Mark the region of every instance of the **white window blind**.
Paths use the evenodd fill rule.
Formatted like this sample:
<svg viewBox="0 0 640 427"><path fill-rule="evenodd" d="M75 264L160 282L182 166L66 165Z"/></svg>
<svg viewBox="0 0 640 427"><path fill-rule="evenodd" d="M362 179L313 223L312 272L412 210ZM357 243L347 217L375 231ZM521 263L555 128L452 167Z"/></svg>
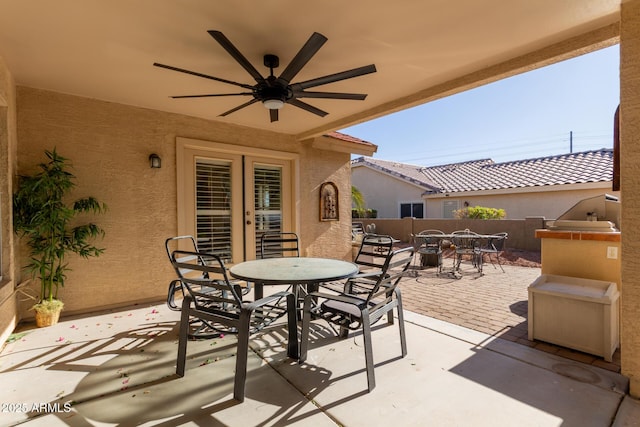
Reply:
<svg viewBox="0 0 640 427"><path fill-rule="evenodd" d="M213 253L219 256L226 262L230 262L232 258L231 241L231 214L231 166L229 162L206 160L196 160L196 229L198 246L200 250Z"/></svg>
<svg viewBox="0 0 640 427"><path fill-rule="evenodd" d="M282 232L282 168L278 166L256 166L254 169L254 188L255 193L254 197L255 205L256 245L258 253L260 238L265 232Z"/></svg>
<svg viewBox="0 0 640 427"><path fill-rule="evenodd" d="M458 209L458 203L460 203L456 200L446 200L448 201L443 201L443 218L450 219L455 218L455 216L454 211Z"/></svg>

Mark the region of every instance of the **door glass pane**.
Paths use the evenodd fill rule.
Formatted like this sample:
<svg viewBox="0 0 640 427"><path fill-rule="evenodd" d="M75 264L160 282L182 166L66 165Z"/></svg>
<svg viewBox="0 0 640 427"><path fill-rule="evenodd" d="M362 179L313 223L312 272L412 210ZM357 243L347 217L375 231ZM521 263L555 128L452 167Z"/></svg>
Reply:
<svg viewBox="0 0 640 427"><path fill-rule="evenodd" d="M232 258L231 239L231 162L203 160L196 160L196 232L198 246L200 250L216 254L226 262L230 262Z"/></svg>
<svg viewBox="0 0 640 427"><path fill-rule="evenodd" d="M278 232L282 231L282 168L278 166L255 165L254 170L254 201L255 221L256 253L260 254L260 237L266 232L273 231Z"/></svg>

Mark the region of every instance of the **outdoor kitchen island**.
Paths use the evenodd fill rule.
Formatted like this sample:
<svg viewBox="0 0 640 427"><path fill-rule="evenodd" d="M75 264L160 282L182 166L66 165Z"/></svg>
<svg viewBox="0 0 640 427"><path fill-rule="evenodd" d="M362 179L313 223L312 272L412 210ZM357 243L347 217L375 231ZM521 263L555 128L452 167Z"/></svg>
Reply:
<svg viewBox="0 0 640 427"><path fill-rule="evenodd" d="M606 231L592 231L586 226L587 230L545 229L536 231L536 237L541 239L541 277L529 286L529 340L538 339L604 357L608 361L612 361L612 356L619 344L619 320L620 262L620 232L610 229Z"/></svg>

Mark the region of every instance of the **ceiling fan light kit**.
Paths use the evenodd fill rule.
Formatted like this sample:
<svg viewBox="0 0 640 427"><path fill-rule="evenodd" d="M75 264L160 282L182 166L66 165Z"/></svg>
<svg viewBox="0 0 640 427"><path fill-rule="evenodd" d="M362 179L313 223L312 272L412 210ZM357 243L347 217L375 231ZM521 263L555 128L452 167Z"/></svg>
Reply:
<svg viewBox="0 0 640 427"><path fill-rule="evenodd" d="M261 102L269 111L271 123L279 120L278 110L282 109L286 103L322 117L326 116L328 113L298 99L303 98L339 99L348 100L364 100L367 95L355 93L321 92L306 92L307 89L376 72L376 68L373 64L292 84L291 81L317 52L328 39L318 32L313 33L305 44L277 78L272 71L280 65L278 56L270 54L264 55L264 65L270 69L269 77L263 77L229 40L220 31L210 30L208 32L256 81L255 85L244 84L160 63L154 63L155 66L204 78L240 87L247 91L235 93L188 95L172 96L173 99L230 96L251 96L252 99L232 109L222 113L223 117L257 102Z"/></svg>

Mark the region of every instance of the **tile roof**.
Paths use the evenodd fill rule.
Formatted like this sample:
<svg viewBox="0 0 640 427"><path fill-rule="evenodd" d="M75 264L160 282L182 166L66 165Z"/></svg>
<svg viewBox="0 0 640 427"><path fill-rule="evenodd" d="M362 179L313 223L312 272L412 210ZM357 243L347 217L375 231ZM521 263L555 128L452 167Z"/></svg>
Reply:
<svg viewBox="0 0 640 427"><path fill-rule="evenodd" d="M487 159L427 167L362 157L353 160L351 166L366 165L422 186L426 192L442 193L546 186L613 181L613 149L601 149L596 150L500 163Z"/></svg>
<svg viewBox="0 0 640 427"><path fill-rule="evenodd" d="M325 136L341 140L348 142L376 147L376 145L368 141L357 138L340 132L335 131L331 131L324 135Z"/></svg>

